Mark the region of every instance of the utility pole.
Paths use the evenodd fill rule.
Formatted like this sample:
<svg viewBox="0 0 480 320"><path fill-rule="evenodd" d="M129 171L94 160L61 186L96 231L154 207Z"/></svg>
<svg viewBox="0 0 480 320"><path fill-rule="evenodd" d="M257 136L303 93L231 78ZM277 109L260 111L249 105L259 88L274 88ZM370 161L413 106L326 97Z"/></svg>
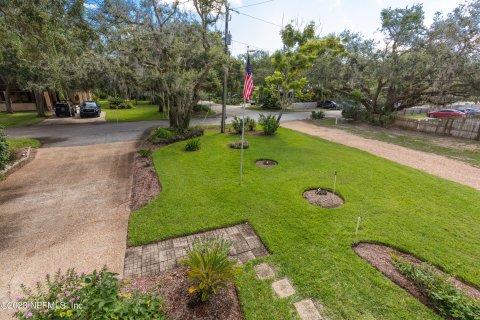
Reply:
<svg viewBox="0 0 480 320"><path fill-rule="evenodd" d="M228 70L229 72L228 64L228 60L224 66L224 70L223 93L222 106L221 129L221 133L225 133L226 112L227 90ZM230 16L229 14L230 12L228 1L225 1L225 7L226 11L225 16L225 30L224 39L225 53L228 57L229 53L228 46L231 40L228 27Z"/></svg>

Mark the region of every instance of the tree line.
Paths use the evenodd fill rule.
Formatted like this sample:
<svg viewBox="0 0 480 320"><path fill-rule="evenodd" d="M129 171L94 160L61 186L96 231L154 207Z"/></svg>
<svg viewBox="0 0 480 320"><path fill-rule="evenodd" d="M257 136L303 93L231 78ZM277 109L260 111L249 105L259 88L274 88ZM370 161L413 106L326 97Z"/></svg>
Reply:
<svg viewBox="0 0 480 320"><path fill-rule="evenodd" d="M168 112L171 127L182 130L188 127L193 106L206 95L220 96L224 67L229 66L228 92L241 95L244 70L244 56L232 57L224 52L221 32L217 28L217 21L224 16L225 0L190 0L188 9L182 7L180 1L145 0L141 1L121 0L85 1L75 0L0 0L0 76L6 85L6 109L11 112L10 91L14 86L33 91L40 101L41 92L52 89L62 99L74 91L87 90L127 99L133 97L148 97L158 105L159 112ZM376 41L349 30L336 34L319 37L315 24L310 23L305 26L287 24L280 32L284 47L272 53L261 51L252 54L251 59L257 91L264 103L284 107L296 100L317 100L337 98L365 107L370 113L385 113L403 107L424 103L443 104L461 99L477 99L480 86L480 0L475 0L460 5L447 15L436 14L431 25L426 27L423 7L419 5L382 9L380 30L384 36L384 41ZM40 103L37 107L39 115L43 115L45 109Z"/></svg>

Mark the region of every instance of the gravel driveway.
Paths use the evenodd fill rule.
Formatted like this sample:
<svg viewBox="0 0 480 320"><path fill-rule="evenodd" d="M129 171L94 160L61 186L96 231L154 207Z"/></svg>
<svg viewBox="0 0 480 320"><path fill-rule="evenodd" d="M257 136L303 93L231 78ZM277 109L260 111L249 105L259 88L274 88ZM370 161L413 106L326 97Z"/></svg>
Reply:
<svg viewBox="0 0 480 320"><path fill-rule="evenodd" d="M75 267L79 271L88 271L106 265L115 272L122 273L125 252L132 174L131 164L133 159L135 142L116 143L76 147L50 148L40 148L35 159L0 183L0 302L14 301L21 282L30 284L43 278L46 273L53 273L59 268ZM0 310L0 320L7 317L6 310Z"/></svg>
<svg viewBox="0 0 480 320"><path fill-rule="evenodd" d="M323 138L323 139L353 147L401 164L424 171L430 174L462 184L480 190L480 169L469 165L463 162L430 153L423 152L375 140L368 139L340 130L321 127L301 121L295 121L282 124L283 127Z"/></svg>

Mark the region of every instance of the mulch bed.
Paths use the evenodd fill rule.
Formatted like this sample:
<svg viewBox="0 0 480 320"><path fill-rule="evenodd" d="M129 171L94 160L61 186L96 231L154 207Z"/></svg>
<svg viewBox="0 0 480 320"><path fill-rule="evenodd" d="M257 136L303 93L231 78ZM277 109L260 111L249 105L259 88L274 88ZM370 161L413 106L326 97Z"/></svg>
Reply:
<svg viewBox="0 0 480 320"><path fill-rule="evenodd" d="M196 319L203 320L241 320L243 317L235 287L232 285L218 294L210 298L208 302L194 306L189 306L191 296L188 292L189 284L187 280L186 267L179 267L172 270L163 272L154 277L133 278L125 281L121 289L122 293L133 293L137 290L144 293L153 293L165 298L165 308L168 318L174 320L192 320Z"/></svg>
<svg viewBox="0 0 480 320"><path fill-rule="evenodd" d="M278 162L273 160L265 159L258 159L260 160L256 160L256 165L259 167L270 167L278 165Z"/></svg>
<svg viewBox="0 0 480 320"><path fill-rule="evenodd" d="M132 211L134 211L144 206L159 195L161 191L161 186L153 164L153 161L151 157L144 158L137 154L136 154L134 159L132 193L130 207ZM146 149L153 146L149 144L144 144L142 147Z"/></svg>
<svg viewBox="0 0 480 320"><path fill-rule="evenodd" d="M432 307L427 296L410 280L400 273L396 267L392 264L391 254L394 252L403 259L418 265L423 263L422 261L412 255L397 251L394 249L384 245L369 243L361 243L352 248L355 252L392 281L404 289L424 304L430 307ZM480 299L480 291L479 289L464 283L459 280L452 277L448 280L456 287L472 298ZM440 274L444 274L441 270L436 269Z"/></svg>
<svg viewBox="0 0 480 320"><path fill-rule="evenodd" d="M344 200L341 197L334 193L324 189L317 189L312 189L304 192L303 195L304 199L314 205L320 206L324 208L335 208L340 206L344 204Z"/></svg>
<svg viewBox="0 0 480 320"><path fill-rule="evenodd" d="M245 130L244 133L244 135L264 135L264 131L262 130L249 131ZM228 133L232 135L237 135L241 136L241 133L236 133L235 131L232 131Z"/></svg>

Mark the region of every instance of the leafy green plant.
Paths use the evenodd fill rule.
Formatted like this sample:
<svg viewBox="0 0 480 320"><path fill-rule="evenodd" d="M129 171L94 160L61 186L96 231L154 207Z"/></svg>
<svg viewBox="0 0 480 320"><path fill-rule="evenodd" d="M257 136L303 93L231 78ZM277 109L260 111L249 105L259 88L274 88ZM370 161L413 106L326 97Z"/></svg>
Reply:
<svg viewBox="0 0 480 320"><path fill-rule="evenodd" d="M241 132L242 134L242 118L235 116L233 116L232 125L232 126L236 133L240 134Z"/></svg>
<svg viewBox="0 0 480 320"><path fill-rule="evenodd" d="M267 135L274 135L279 127L280 125L281 114L277 116L273 115L264 116L266 115L260 113L259 118L259 123L263 128L264 134Z"/></svg>
<svg viewBox="0 0 480 320"><path fill-rule="evenodd" d="M311 114L310 118L313 120L323 119L325 117L325 113L324 112L320 110L321 111L312 111Z"/></svg>
<svg viewBox="0 0 480 320"><path fill-rule="evenodd" d="M10 151L6 136L4 132L4 128L0 126L0 170L1 170L5 169L6 165L10 158Z"/></svg>
<svg viewBox="0 0 480 320"><path fill-rule="evenodd" d="M441 274L431 266L427 264L418 265L400 258L396 255L392 255L392 261L395 267L404 275L416 284L416 285L430 300L435 309L443 316L448 319L469 320L476 320L480 319L480 302L468 296L448 281L448 276Z"/></svg>
<svg viewBox="0 0 480 320"><path fill-rule="evenodd" d="M354 105L345 105L342 111L342 116L345 118L355 120L353 121L361 120L364 115L365 111L361 107Z"/></svg>
<svg viewBox="0 0 480 320"><path fill-rule="evenodd" d="M255 120L256 119L251 118L247 116L245 124L245 129L246 127L247 131L255 131L256 126L257 124Z"/></svg>
<svg viewBox="0 0 480 320"><path fill-rule="evenodd" d="M193 112L197 112L197 113L201 112L205 112L207 113L211 111L211 110L210 106L198 104L193 107Z"/></svg>
<svg viewBox="0 0 480 320"><path fill-rule="evenodd" d="M229 143L229 147L235 149L241 149L242 145L242 140L240 139L238 140L232 141ZM249 147L250 146L248 141L246 140L244 140L243 147L243 149L248 149Z"/></svg>
<svg viewBox="0 0 480 320"><path fill-rule="evenodd" d="M193 243L192 248L187 254L187 258L180 261L188 267L188 275L190 284L189 293L194 295L194 300L199 300L204 303L213 295L217 294L222 288L226 288L230 284L236 284L236 276L240 274L241 268L237 266L237 261L229 259L228 254L232 242L219 238L209 238L196 241Z"/></svg>
<svg viewBox="0 0 480 320"><path fill-rule="evenodd" d="M153 152L152 149L140 149L138 152L139 155L143 158L147 158L151 156Z"/></svg>
<svg viewBox="0 0 480 320"><path fill-rule="evenodd" d="M172 128L157 128L152 131L148 139L151 142L157 144L167 144L190 139L193 138L202 136L204 134L204 130L200 128L190 128L181 133Z"/></svg>
<svg viewBox="0 0 480 320"><path fill-rule="evenodd" d="M117 97L116 97L108 99L110 109L133 109L134 107L132 103L130 102Z"/></svg>
<svg viewBox="0 0 480 320"><path fill-rule="evenodd" d="M22 284L23 297L18 297L18 303L25 307L19 309L14 316L18 319L58 319L62 318L79 319L158 319L163 320L167 319L161 305L163 301L160 297L153 295L136 293L132 295L124 295L120 293L120 282L117 278L117 274L109 272L104 268L99 271L94 270L91 274L79 274L73 269L68 269L64 274L60 270L52 276L47 274L44 282L38 282L34 290Z"/></svg>
<svg viewBox="0 0 480 320"><path fill-rule="evenodd" d="M200 139L190 139L186 144L184 148L185 151L196 151L200 150L201 146L201 144Z"/></svg>

